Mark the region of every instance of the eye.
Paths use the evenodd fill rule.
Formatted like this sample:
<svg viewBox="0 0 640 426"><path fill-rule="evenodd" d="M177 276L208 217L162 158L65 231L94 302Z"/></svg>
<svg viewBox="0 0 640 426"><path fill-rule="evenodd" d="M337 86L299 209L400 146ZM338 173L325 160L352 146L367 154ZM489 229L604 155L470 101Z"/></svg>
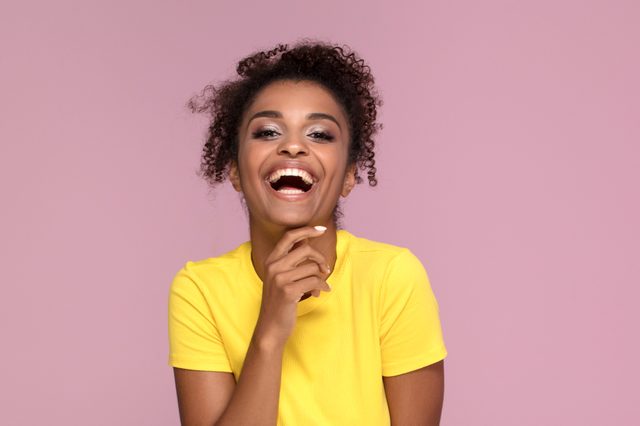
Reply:
<svg viewBox="0 0 640 426"><path fill-rule="evenodd" d="M316 131L309 134L312 137L317 139L321 139L329 141L333 141L334 140L334 136L328 133L321 131Z"/></svg>
<svg viewBox="0 0 640 426"><path fill-rule="evenodd" d="M270 138L278 135L280 134L276 131L272 129L262 129L256 131L252 133L253 138Z"/></svg>

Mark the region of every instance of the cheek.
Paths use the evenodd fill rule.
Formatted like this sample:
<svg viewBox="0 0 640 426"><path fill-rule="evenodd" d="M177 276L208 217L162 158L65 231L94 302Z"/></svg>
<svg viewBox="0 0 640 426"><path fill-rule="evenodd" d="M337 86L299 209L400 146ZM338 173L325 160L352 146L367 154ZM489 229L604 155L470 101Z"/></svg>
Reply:
<svg viewBox="0 0 640 426"><path fill-rule="evenodd" d="M264 162L267 154L266 150L257 146L252 146L249 144L246 146L241 146L238 153L239 171L240 175L245 179L255 177L259 177L261 172L260 168Z"/></svg>
<svg viewBox="0 0 640 426"><path fill-rule="evenodd" d="M330 155L327 155L323 162L323 163L327 169L326 172L333 174L333 180L338 181L342 181L346 170L348 161L347 154L341 150Z"/></svg>

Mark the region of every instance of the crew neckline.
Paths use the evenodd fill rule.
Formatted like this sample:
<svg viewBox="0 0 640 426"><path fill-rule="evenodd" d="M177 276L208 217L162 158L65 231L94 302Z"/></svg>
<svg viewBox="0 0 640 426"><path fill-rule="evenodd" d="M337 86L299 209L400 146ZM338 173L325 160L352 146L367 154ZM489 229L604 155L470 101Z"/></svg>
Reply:
<svg viewBox="0 0 640 426"><path fill-rule="evenodd" d="M311 311L327 301L335 292L340 290L338 284L343 273L345 265L347 261L346 257L348 252L347 248L353 235L345 229L338 229L336 232L336 262L333 270L327 280L332 288L330 292L321 291L319 297L311 296L299 302L297 306L297 315L298 317ZM243 269L248 271L251 278L253 288L257 291L258 297L262 297L262 281L255 270L251 258L251 241L249 240L242 244L242 255Z"/></svg>

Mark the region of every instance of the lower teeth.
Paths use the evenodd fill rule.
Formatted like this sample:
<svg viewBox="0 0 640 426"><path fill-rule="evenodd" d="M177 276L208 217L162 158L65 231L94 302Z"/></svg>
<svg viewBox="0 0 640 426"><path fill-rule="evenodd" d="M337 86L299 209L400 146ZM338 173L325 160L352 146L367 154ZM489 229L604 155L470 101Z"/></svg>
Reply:
<svg viewBox="0 0 640 426"><path fill-rule="evenodd" d="M286 194L296 194L303 193L305 192L299 189L280 189L277 191Z"/></svg>

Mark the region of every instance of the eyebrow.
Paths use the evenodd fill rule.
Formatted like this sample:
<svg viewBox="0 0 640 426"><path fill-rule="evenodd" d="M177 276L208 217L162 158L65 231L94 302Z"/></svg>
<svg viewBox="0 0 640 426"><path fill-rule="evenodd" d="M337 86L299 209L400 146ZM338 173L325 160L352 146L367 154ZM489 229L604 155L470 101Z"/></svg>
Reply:
<svg viewBox="0 0 640 426"><path fill-rule="evenodd" d="M256 113L251 117L247 123L247 125L254 119L260 117L279 118L283 118L283 114L278 111L272 110L265 110ZM327 119L334 122L338 127L342 130L340 125L335 117L329 114L317 112L309 113L306 117L306 119L311 120Z"/></svg>

